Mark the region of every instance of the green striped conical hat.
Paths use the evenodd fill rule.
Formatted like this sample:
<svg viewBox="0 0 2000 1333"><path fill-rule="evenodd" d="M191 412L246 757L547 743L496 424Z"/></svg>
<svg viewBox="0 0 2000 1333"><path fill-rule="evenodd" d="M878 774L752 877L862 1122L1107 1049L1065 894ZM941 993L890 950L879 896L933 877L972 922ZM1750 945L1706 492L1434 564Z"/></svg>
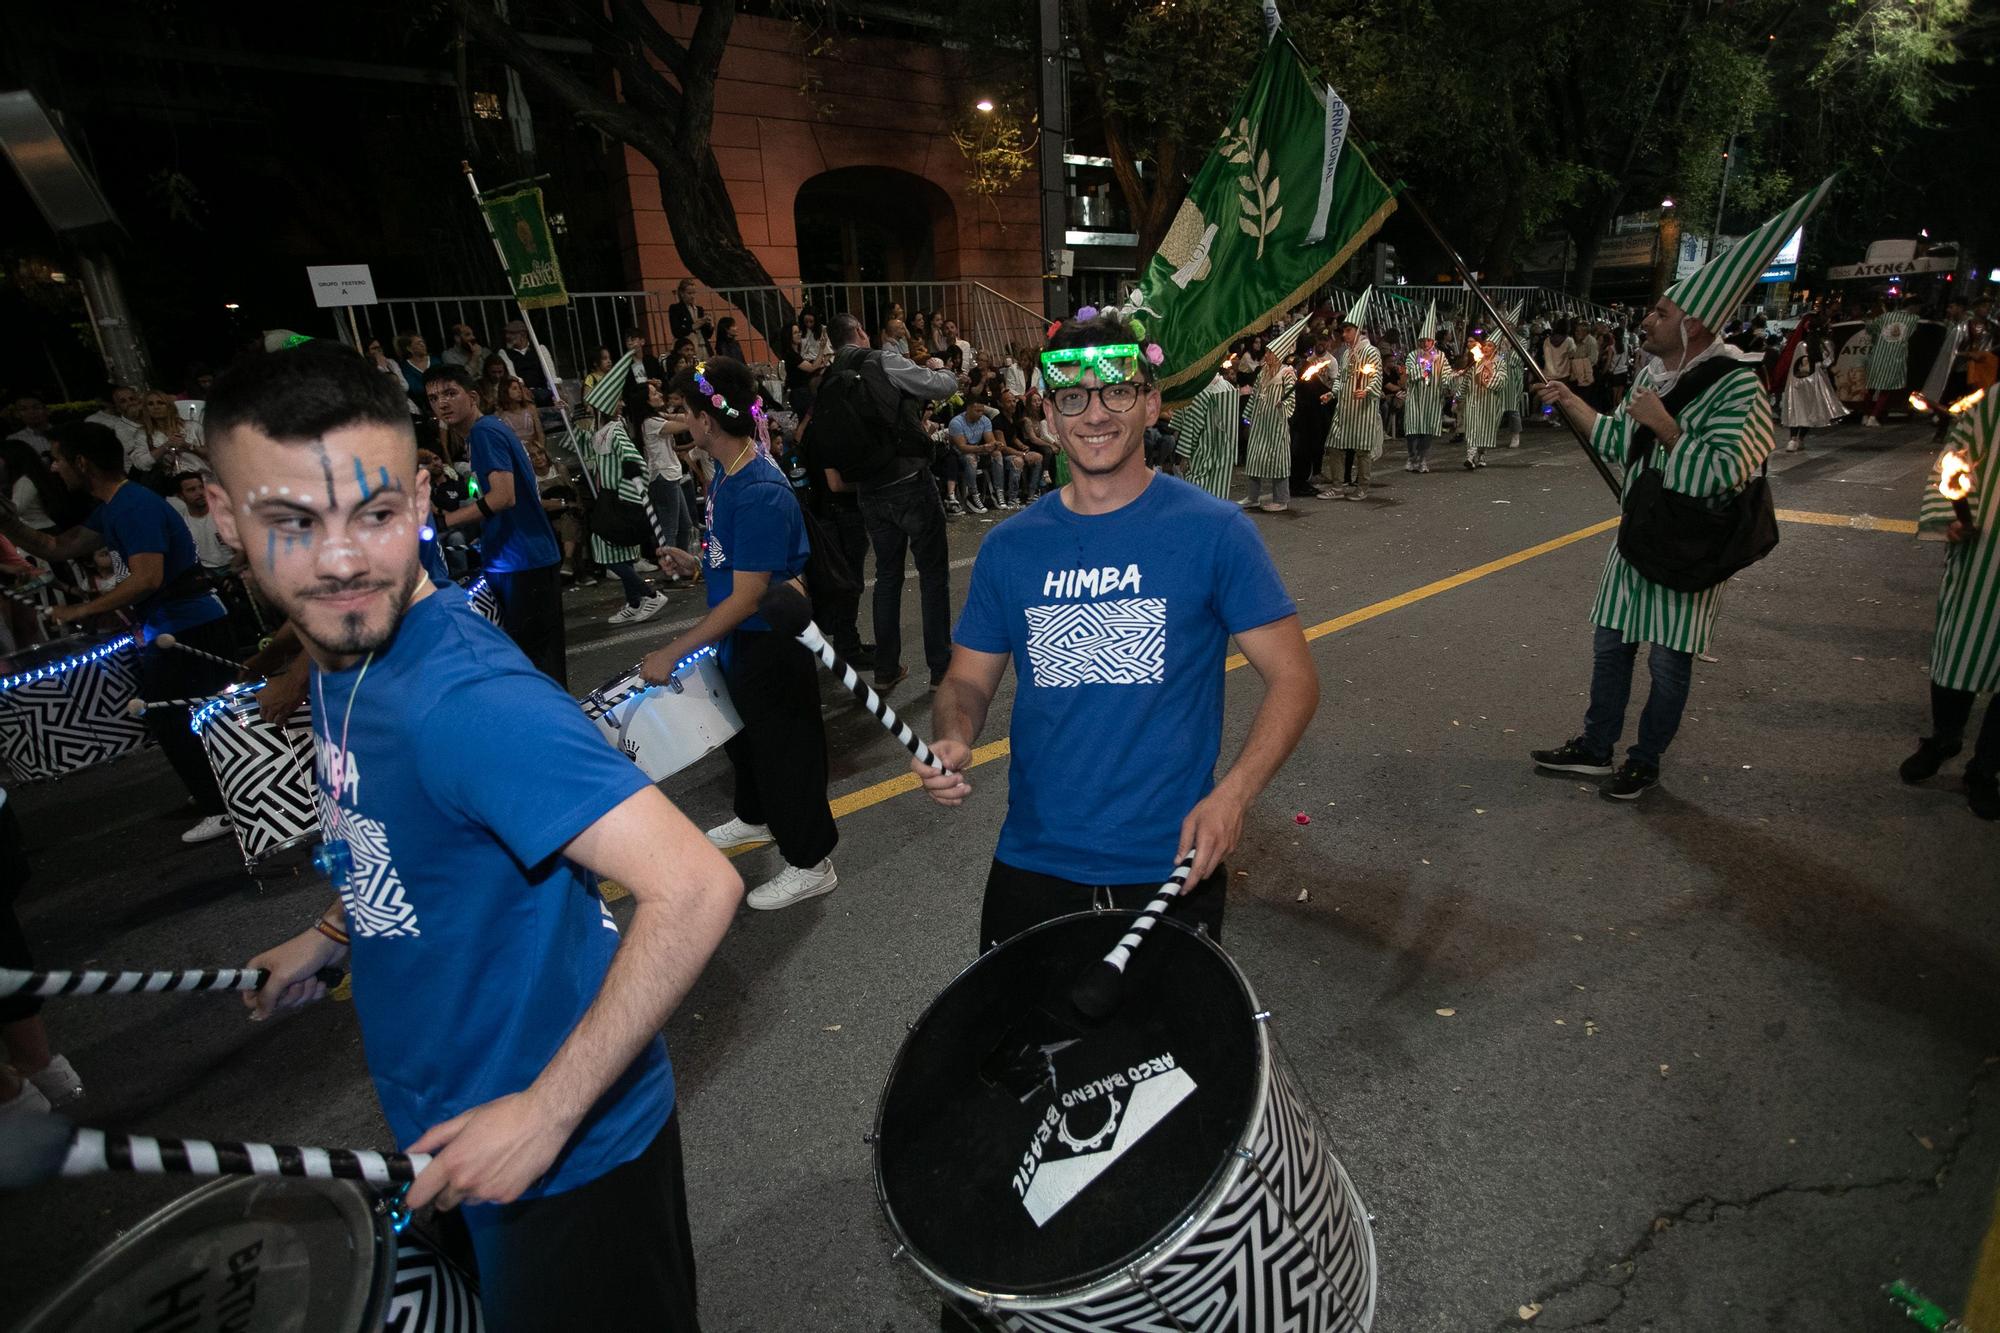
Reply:
<svg viewBox="0 0 2000 1333"><path fill-rule="evenodd" d="M1372 284L1358 297L1343 317L1344 322L1350 323L1362 328L1365 334L1365 323L1373 292Z"/></svg>
<svg viewBox="0 0 2000 1333"><path fill-rule="evenodd" d="M1418 334L1418 341L1421 342L1426 339L1435 339L1436 312L1436 304L1434 298L1430 304L1424 321Z"/></svg>
<svg viewBox="0 0 2000 1333"><path fill-rule="evenodd" d="M1835 178L1831 176L1737 243L1667 290L1664 298L1712 332L1720 332L1730 313L1738 306L1784 244L1826 198Z"/></svg>
<svg viewBox="0 0 2000 1333"><path fill-rule="evenodd" d="M636 358L634 351L629 351L586 393L585 402L603 418L616 415L632 373Z"/></svg>

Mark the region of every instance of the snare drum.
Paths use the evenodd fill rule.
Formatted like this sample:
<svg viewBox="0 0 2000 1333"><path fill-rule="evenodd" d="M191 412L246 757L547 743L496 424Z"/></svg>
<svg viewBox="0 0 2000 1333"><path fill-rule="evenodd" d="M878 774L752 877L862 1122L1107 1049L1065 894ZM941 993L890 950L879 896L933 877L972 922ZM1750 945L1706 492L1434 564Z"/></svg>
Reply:
<svg viewBox="0 0 2000 1333"><path fill-rule="evenodd" d="M321 836L314 778L314 755L309 710L301 707L282 727L266 722L259 714L254 692L225 695L197 709L192 720L212 767L249 873L292 867L304 861Z"/></svg>
<svg viewBox="0 0 2000 1333"><path fill-rule="evenodd" d="M22 781L59 776L114 759L140 747L147 739L144 723L126 712L127 705L138 693L138 652L132 633L123 632L67 638L15 652L0 660L0 758L14 777Z"/></svg>
<svg viewBox="0 0 2000 1333"><path fill-rule="evenodd" d="M682 662L668 685L649 686L635 668L585 696L581 702L585 712L613 744L635 762L656 783L688 767L740 732L743 724L731 701L714 648L703 648Z"/></svg>
<svg viewBox="0 0 2000 1333"><path fill-rule="evenodd" d="M466 596L473 609L496 626L503 624L499 596L484 576L475 576L463 585Z"/></svg>
<svg viewBox="0 0 2000 1333"><path fill-rule="evenodd" d="M1074 980L1114 945L1135 914L1105 911L1068 917L1028 930L985 955L947 987L905 1039L884 1092L876 1121L875 1166L880 1201L903 1250L931 1282L993 1327L1042 1333L1159 1330L1247 1333L1276 1329L1367 1333L1374 1315L1376 1259L1366 1210L1275 1052L1255 997L1234 964L1207 937L1165 918L1131 960L1123 1008L1102 1025L1083 1022L1067 1001Z"/></svg>
<svg viewBox="0 0 2000 1333"><path fill-rule="evenodd" d="M397 1233L390 1211L351 1181L253 1177L212 1181L155 1213L103 1251L23 1324L16 1333L169 1328L197 1333L476 1333L484 1326L473 1282L413 1232Z"/></svg>

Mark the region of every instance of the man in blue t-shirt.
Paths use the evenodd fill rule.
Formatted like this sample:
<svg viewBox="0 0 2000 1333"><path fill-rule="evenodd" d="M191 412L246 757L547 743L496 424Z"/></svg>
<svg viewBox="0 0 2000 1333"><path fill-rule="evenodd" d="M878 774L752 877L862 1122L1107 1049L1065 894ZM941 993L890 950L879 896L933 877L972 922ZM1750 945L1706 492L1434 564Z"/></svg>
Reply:
<svg viewBox="0 0 2000 1333"><path fill-rule="evenodd" d="M479 523L482 571L501 608L502 627L536 666L566 686L566 643L561 601L560 548L538 491L534 469L517 434L499 417L481 414L477 383L463 367L437 362L425 373L424 384L434 412L446 430L465 436L473 502L437 516L446 530Z"/></svg>
<svg viewBox="0 0 2000 1333"><path fill-rule="evenodd" d="M954 486L963 493L964 507L983 515L988 509L980 500L977 483L977 475L984 471L996 505L1004 509L1000 469L1001 461L1000 447L987 404L975 399L967 401L962 411L951 419L947 427L948 437L954 453L955 470L947 474L948 496ZM952 497L946 502L951 512Z"/></svg>
<svg viewBox="0 0 2000 1333"><path fill-rule="evenodd" d="M186 520L156 493L127 480L123 444L111 430L91 421L57 428L52 455L53 468L70 489L97 502L80 526L56 535L25 527L8 504L0 515L0 528L20 547L52 562L82 558L105 547L123 558L131 575L112 589L84 603L57 607L48 614L54 624L83 624L118 611L126 613L139 625L139 691L142 698L157 700L196 698L221 690L235 675L229 668L196 653L161 648L154 641L164 633L198 652L227 657L235 653L224 606L209 589ZM198 739L191 733L187 707L148 708L144 723L190 795L201 819L181 836L184 843L201 843L226 835L231 828L214 772Z"/></svg>
<svg viewBox="0 0 2000 1333"><path fill-rule="evenodd" d="M835 890L839 882L829 857L839 838L827 800L828 764L815 659L795 638L773 630L756 609L772 582L801 581L810 552L803 514L784 474L759 452L752 436L758 389L749 368L729 358L715 358L682 375L671 389L688 403L693 444L717 464L710 488L709 530L704 546L708 611L701 621L643 660L642 672L649 682L666 683L681 660L702 647L717 646L731 698L744 726L725 746L735 775L733 818L706 834L721 849L774 840L787 865L782 872L749 892L747 902L753 909L774 910ZM660 557L686 574L700 568L696 556L669 547Z"/></svg>
<svg viewBox="0 0 2000 1333"><path fill-rule="evenodd" d="M325 859L340 896L312 928L250 961L272 975L250 1002L258 1019L324 995L318 969L347 962L372 1082L399 1147L435 1155L409 1191L410 1207L459 1208L476 1257L489 1329L630 1328L694 1329L695 1295L672 1074L659 1030L727 930L742 889L734 870L550 680L458 595L437 591L418 563L419 530L427 508L401 388L345 350L315 343L242 361L217 381L206 414L222 535L248 553L260 588L287 613L310 657L317 786ZM615 876L637 904L623 938L597 891L595 874Z"/></svg>
<svg viewBox="0 0 2000 1333"><path fill-rule="evenodd" d="M1114 315L1063 323L1043 355L1047 418L1070 461L1071 480L1058 495L993 530L978 553L950 670L935 699L933 751L951 773L912 762L935 801L956 807L973 791L963 772L1009 661L1018 674L1010 736L1009 808L987 884L979 938L984 949L1047 919L1099 905L1141 908L1185 854L1194 853L1193 888L1174 914L1219 936L1226 887L1223 859L1238 843L1246 809L1294 748L1318 703L1317 679L1292 602L1255 528L1237 507L1147 466L1142 441L1161 409L1139 335ZM1225 657L1231 635L1267 687L1247 741L1220 783L1213 778L1220 747Z"/></svg>

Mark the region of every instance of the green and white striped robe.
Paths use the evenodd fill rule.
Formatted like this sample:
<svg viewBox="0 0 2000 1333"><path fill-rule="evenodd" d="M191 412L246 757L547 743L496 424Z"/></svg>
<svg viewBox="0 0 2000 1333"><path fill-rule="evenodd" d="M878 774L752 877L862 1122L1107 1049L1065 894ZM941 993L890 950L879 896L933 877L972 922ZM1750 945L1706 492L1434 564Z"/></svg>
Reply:
<svg viewBox="0 0 2000 1333"><path fill-rule="evenodd" d="M1950 689L1978 692L2000 689L2000 457L1996 457L1996 436L2000 436L2000 398L1990 396L1957 419L1945 450L1963 453L1972 464L1972 489L1967 499L1979 537L1953 544L1947 551L1944 576L1939 591L1930 669L1932 682ZM1919 513L1919 535L1941 535L1955 518L1954 506L1937 491L1943 453L1931 471Z"/></svg>
<svg viewBox="0 0 2000 1333"><path fill-rule="evenodd" d="M1178 436L1176 452L1184 461L1183 479L1219 498L1230 499L1237 432L1239 396L1234 385L1218 374L1194 399L1174 413L1172 421Z"/></svg>
<svg viewBox="0 0 2000 1333"><path fill-rule="evenodd" d="M1289 422L1295 413L1297 390L1297 373L1289 366L1281 365L1275 381L1261 369L1252 391L1249 433L1244 468L1247 476L1266 480L1289 477L1291 469Z"/></svg>
<svg viewBox="0 0 2000 1333"><path fill-rule="evenodd" d="M1490 343L1485 348L1488 359L1499 357L1499 364L1493 373L1490 386L1480 384L1480 364L1453 374L1452 386L1459 399L1461 422L1468 450L1496 448L1499 421L1508 404L1507 394L1514 360L1511 352L1498 351Z"/></svg>
<svg viewBox="0 0 2000 1333"><path fill-rule="evenodd" d="M622 499L641 505L647 503L646 469L641 455L630 439L621 420L616 419L595 433L585 462L598 487L611 490ZM591 538L592 556L600 566L637 560L641 553L638 547L611 544L593 533ZM624 475L636 470L637 476Z"/></svg>
<svg viewBox="0 0 2000 1333"><path fill-rule="evenodd" d="M1773 450L1775 432L1769 398L1751 363L1741 363L1676 414L1683 435L1669 452L1654 444L1651 463L1663 469L1666 489L1694 496L1723 495L1748 483ZM1651 642L1691 654L1706 651L1719 609L1722 584L1694 593L1674 591L1645 579L1624 560L1614 543L1607 557L1591 618L1593 624L1618 630L1628 642ZM1621 405L1616 412L1599 418L1590 440L1591 447L1609 461L1625 467L1623 490L1627 498L1639 471L1626 465L1636 424ZM1650 363L1634 379L1633 392L1656 384L1657 363ZM1730 348L1718 342L1710 355L1730 356Z"/></svg>
<svg viewBox="0 0 2000 1333"><path fill-rule="evenodd" d="M1413 350L1404 360L1405 390L1404 431L1406 435L1437 435L1442 433L1444 399L1449 390L1452 373L1447 359L1441 350L1429 353L1430 369L1425 373L1425 353Z"/></svg>
<svg viewBox="0 0 2000 1333"><path fill-rule="evenodd" d="M1915 314L1905 311L1892 311L1876 317L1865 328L1872 341L1867 360L1867 384L1870 391L1901 390L1906 384L1910 340L1919 322Z"/></svg>
<svg viewBox="0 0 2000 1333"><path fill-rule="evenodd" d="M1321 378L1333 391L1334 414L1326 445L1327 449L1365 452L1375 459L1383 452L1384 432L1379 404L1384 389L1380 353L1370 342L1361 338L1352 348L1343 348L1337 361L1322 372ZM1356 366L1373 366L1374 372L1367 376L1365 393L1359 397L1353 392Z"/></svg>

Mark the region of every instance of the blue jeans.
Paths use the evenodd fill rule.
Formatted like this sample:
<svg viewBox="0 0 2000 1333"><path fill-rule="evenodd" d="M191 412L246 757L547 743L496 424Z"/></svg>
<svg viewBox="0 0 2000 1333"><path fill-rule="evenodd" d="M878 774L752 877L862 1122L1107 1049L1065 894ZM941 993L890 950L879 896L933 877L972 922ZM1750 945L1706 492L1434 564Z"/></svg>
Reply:
<svg viewBox="0 0 2000 1333"><path fill-rule="evenodd" d="M649 595L649 589L642 579L636 574L632 560L604 564L606 571L616 576L622 586L627 606L636 606Z"/></svg>
<svg viewBox="0 0 2000 1333"><path fill-rule="evenodd" d="M1618 630L1600 626L1594 629L1593 648L1594 662L1590 700L1584 723L1583 745L1590 753L1611 756L1622 732L1639 644L1626 641ZM1627 751L1630 761L1656 771L1678 728L1691 685L1692 654L1652 644L1648 660L1652 687L1640 719L1637 742Z"/></svg>
<svg viewBox="0 0 2000 1333"><path fill-rule="evenodd" d="M1413 465L1426 465L1428 454L1437 436L1433 434L1421 433L1411 433L1406 436L1406 443L1408 462Z"/></svg>
<svg viewBox="0 0 2000 1333"><path fill-rule="evenodd" d="M649 479L648 488L656 517L669 545L677 549L691 550L695 532L695 527L686 496L685 489L680 481L668 481L656 474Z"/></svg>

